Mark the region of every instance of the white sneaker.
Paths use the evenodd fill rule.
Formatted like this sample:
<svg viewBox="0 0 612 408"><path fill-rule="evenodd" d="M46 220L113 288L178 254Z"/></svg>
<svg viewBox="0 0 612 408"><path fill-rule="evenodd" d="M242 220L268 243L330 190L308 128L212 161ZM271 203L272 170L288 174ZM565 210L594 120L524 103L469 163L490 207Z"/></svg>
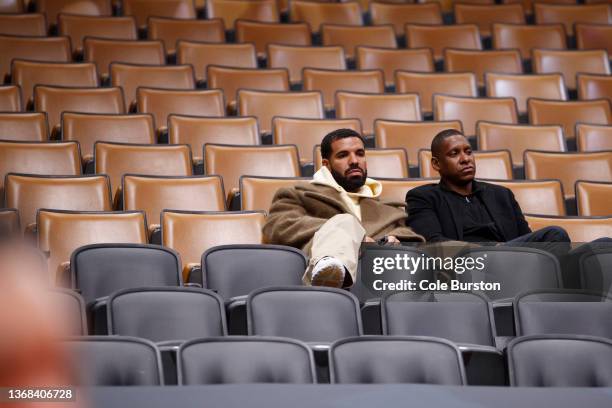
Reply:
<svg viewBox="0 0 612 408"><path fill-rule="evenodd" d="M312 273L311 286L324 286L342 288L345 276L345 267L339 260L333 257L324 257L317 262L313 268Z"/></svg>

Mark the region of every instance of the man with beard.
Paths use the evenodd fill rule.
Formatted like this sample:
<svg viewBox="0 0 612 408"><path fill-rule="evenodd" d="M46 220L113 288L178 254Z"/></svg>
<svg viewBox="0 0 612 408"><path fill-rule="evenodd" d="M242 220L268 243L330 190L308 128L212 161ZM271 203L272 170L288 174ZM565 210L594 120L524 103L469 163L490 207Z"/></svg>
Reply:
<svg viewBox="0 0 612 408"><path fill-rule="evenodd" d="M302 250L311 258L303 279L304 283L316 286L349 287L355 282L359 249L362 242L381 242L398 245L400 241L412 241L423 242L423 238L405 225L406 215L403 209L382 203L378 198L383 190L380 183L367 177L366 154L363 137L351 129L338 129L325 136L321 144L323 166L315 173L311 182L299 184L292 188L282 188L275 194L263 232L265 241L272 244L288 245Z"/></svg>

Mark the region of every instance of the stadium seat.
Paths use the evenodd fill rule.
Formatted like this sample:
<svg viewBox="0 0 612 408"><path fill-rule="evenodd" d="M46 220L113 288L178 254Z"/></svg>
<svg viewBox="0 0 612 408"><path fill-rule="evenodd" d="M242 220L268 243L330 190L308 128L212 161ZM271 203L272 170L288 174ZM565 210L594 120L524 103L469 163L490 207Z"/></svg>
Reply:
<svg viewBox="0 0 612 408"><path fill-rule="evenodd" d="M145 114L119 115L95 114L64 112L62 115L62 140L67 141L75 141L79 142L82 157L84 162L88 162L93 161L94 149L94 143L99 141L127 143L151 144L155 143L155 135L152 116Z"/></svg>
<svg viewBox="0 0 612 408"><path fill-rule="evenodd" d="M378 119L410 121L419 121L422 119L419 105L419 96L416 94L373 94L349 92L338 91L336 94L336 117L341 118L359 118L363 127L363 134L368 135L374 134L374 122Z"/></svg>
<svg viewBox="0 0 612 408"><path fill-rule="evenodd" d="M177 44L177 63L191 65L194 67L195 74L198 81L204 82L208 81L207 72L209 65L217 65L236 68L257 68L257 59L254 44L248 44L205 43L189 41L179 40ZM233 96L228 94L226 98L231 99ZM211 88L214 86L207 86Z"/></svg>
<svg viewBox="0 0 612 408"><path fill-rule="evenodd" d="M85 1L79 0L37 0L35 3L35 7L36 11L45 15L48 28L57 25L58 16L60 13L80 15L105 16L112 16L112 5L110 0L89 0Z"/></svg>
<svg viewBox="0 0 612 408"><path fill-rule="evenodd" d="M121 114L126 113L122 91L120 87L100 88L79 88L57 87L38 85L34 89L34 109L39 112L46 112L48 118L49 126L53 134L57 134L60 129L62 115L64 112L110 114Z"/></svg>
<svg viewBox="0 0 612 408"><path fill-rule="evenodd" d="M523 167L523 154L525 150L535 150L563 152L567 150L566 143L561 126L556 125L545 126L514 125L480 121L477 123L477 141L479 150L506 150L510 151L514 166Z"/></svg>
<svg viewBox="0 0 612 408"><path fill-rule="evenodd" d="M290 1L289 17L291 22L304 22L308 24L314 34L318 34L321 30L321 24L342 24L346 25L359 26L363 25L362 11L359 3L352 1L341 3L322 3L298 0Z"/></svg>
<svg viewBox="0 0 612 408"><path fill-rule="evenodd" d="M426 25L406 24L405 29L407 48L432 48L434 55L434 59L439 62L443 57L443 50L446 48L457 48L478 50L482 49L479 31L477 26L473 24L435 25Z"/></svg>
<svg viewBox="0 0 612 408"><path fill-rule="evenodd" d="M121 40L137 40L137 29L135 20L131 17L114 17L92 16L65 14L58 15L58 34L69 37L72 45L72 50L75 55L82 55L83 49L83 41L85 37L103 38Z"/></svg>
<svg viewBox="0 0 612 408"><path fill-rule="evenodd" d="M342 46L348 59L353 61L356 53L355 48L358 46L366 46L386 48L397 48L397 43L392 25L376 26L350 26L342 25L322 24L321 35L323 45L337 45Z"/></svg>
<svg viewBox="0 0 612 408"><path fill-rule="evenodd" d="M400 70L418 72L433 72L435 68L431 49L426 48L416 49L393 49L373 47L358 46L356 49L356 64L358 69L363 70L383 70L385 78L385 86L390 87L395 85L395 71ZM382 3L372 3L377 5ZM431 5L437 3L427 3Z"/></svg>
<svg viewBox="0 0 612 408"><path fill-rule="evenodd" d="M612 11L609 5L605 4L576 5L546 4L534 4L534 12L536 24L562 23L565 27L567 33L570 37L574 35L574 23L604 24L608 24L612 23Z"/></svg>
<svg viewBox="0 0 612 408"><path fill-rule="evenodd" d="M77 372L75 378L81 386L158 386L164 384L160 352L154 344L144 339L121 336L83 336L63 341L64 352L70 357L70 367Z"/></svg>
<svg viewBox="0 0 612 408"><path fill-rule="evenodd" d="M578 215L583 216L612 216L612 200L610 200L612 193L612 182L599 182L577 181L575 187L578 211Z"/></svg>
<svg viewBox="0 0 612 408"><path fill-rule="evenodd" d="M315 366L312 352L306 344L290 339L266 337L230 337L219 339L200 339L187 342L181 345L178 352L179 385L267 383L278 383L309 384L316 383Z"/></svg>
<svg viewBox="0 0 612 408"><path fill-rule="evenodd" d="M608 75L582 74L577 74L577 83L578 99L583 100L606 98L612 103L612 76Z"/></svg>
<svg viewBox="0 0 612 408"><path fill-rule="evenodd" d="M291 84L298 84L302 82L302 71L305 67L314 68L344 70L347 68L344 51L342 47L338 46L318 46L316 47L304 46L270 44L267 51L269 68L284 68L288 69Z"/></svg>
<svg viewBox="0 0 612 408"><path fill-rule="evenodd" d="M38 248L49 255L47 263L51 282L65 283L69 281L69 263L72 252L83 245L98 243L132 243L143 244L147 242L146 225L144 212L84 212L53 210L40 209L37 216L38 236Z"/></svg>
<svg viewBox="0 0 612 408"><path fill-rule="evenodd" d="M581 288L586 291L597 293L607 293L609 297L612 293L612 252L609 248L601 247L593 250L582 255L579 260L579 265Z"/></svg>
<svg viewBox="0 0 612 408"><path fill-rule="evenodd" d="M221 43L225 41L225 35L223 21L220 19L210 19L204 20L173 18L153 17L149 17L147 33L149 39L160 40L164 43L165 49L168 55L174 55L177 51L177 43L179 40L188 41L195 41L211 43ZM183 64L186 62L178 62Z"/></svg>
<svg viewBox="0 0 612 408"><path fill-rule="evenodd" d="M21 95L21 91L19 86L11 85L0 86L0 111L5 112L17 112L22 111Z"/></svg>
<svg viewBox="0 0 612 408"><path fill-rule="evenodd" d="M260 128L260 132L269 134L272 130L272 121L274 117L280 116L284 117L303 118L322 119L325 117L323 101L321 92L270 92L262 91L240 90L238 94L238 112L240 116L246 116L251 115L257 117Z"/></svg>
<svg viewBox="0 0 612 408"><path fill-rule="evenodd" d="M612 217L563 217L525 216L526 219L529 224L531 229L535 230L550 226L559 226L566 230L572 242L589 242L604 237L610 237L612 234Z"/></svg>
<svg viewBox="0 0 612 408"><path fill-rule="evenodd" d="M19 236L21 232L20 228L19 213L17 209L4 208L0 210L0 243L3 239L10 238L15 236Z"/></svg>
<svg viewBox="0 0 612 408"><path fill-rule="evenodd" d="M506 150L498 150L496 151L475 151L473 152L476 163L476 177L482 179L490 179L513 180L512 164L510 152ZM419 151L419 167L420 177L439 177L438 173L433 168L431 164L431 151L423 149Z"/></svg>
<svg viewBox="0 0 612 408"><path fill-rule="evenodd" d="M157 40L125 40L90 38L85 38L83 42L83 57L85 61L95 63L97 68L98 73L103 80L107 79L109 75L109 67L111 62L122 63L127 63L149 65L164 65L166 60L164 47L162 42Z"/></svg>
<svg viewBox="0 0 612 408"><path fill-rule="evenodd" d="M535 180L531 181L527 180L507 181L509 180L487 180L491 183L500 185L511 190L523 213L556 216L566 216L566 210L562 186L560 180Z"/></svg>
<svg viewBox="0 0 612 408"><path fill-rule="evenodd" d="M80 294L72 290L66 289L56 288L49 291L50 300L53 306L50 311L57 315L48 317L51 319L56 319L62 324L63 334L70 336L84 336L88 334L88 329L84 298Z"/></svg>
<svg viewBox="0 0 612 408"><path fill-rule="evenodd" d="M273 120L273 138L274 144L292 144L297 145L301 164L313 163L313 157L312 155L314 146L321 143L321 141L325 135L337 129L346 128L362 133L361 123L359 119L306 119L282 117L275 117Z"/></svg>
<svg viewBox="0 0 612 408"><path fill-rule="evenodd" d="M433 108L433 95L441 93L447 95L473 97L478 97L478 92L475 74L470 72L458 73L427 73L396 71L395 77L396 91L399 93L406 93L411 92L419 95L421 109L425 115L432 114Z"/></svg>
<svg viewBox="0 0 612 408"><path fill-rule="evenodd" d="M257 124L257 119L253 117L204 117L188 116L170 115L168 119L168 136L170 144L186 144L191 147L194 163L200 163L204 160L202 154L204 145L208 143L217 143L243 145L255 145L259 144L259 132Z"/></svg>
<svg viewBox="0 0 612 408"><path fill-rule="evenodd" d="M138 87L146 87L166 89L195 89L195 79L193 67L189 65L163 66L154 66L116 63L112 63L110 67L111 81L111 86L120 86L123 88L126 107L130 107L136 101L136 92Z"/></svg>
<svg viewBox="0 0 612 408"><path fill-rule="evenodd" d="M434 183L438 183L438 179L414 178L401 179L381 178L375 179L382 184L383 188L381 195L379 197L380 200L392 203L397 203L405 205L405 201L407 192L414 188L424 185Z"/></svg>
<svg viewBox="0 0 612 408"><path fill-rule="evenodd" d="M587 336L555 335L528 336L517 338L508 345L508 361L511 386L520 387L569 387L610 387L612 383L612 341L602 338Z"/></svg>
<svg viewBox="0 0 612 408"><path fill-rule="evenodd" d="M2 80L10 74L12 59L18 59L45 62L70 62L72 57L71 50L70 41L68 37L28 37L0 35L0 73L0 77Z"/></svg>
<svg viewBox="0 0 612 408"><path fill-rule="evenodd" d="M47 26L44 14L38 13L17 14L7 13L8 14L0 13L0 34L6 35L29 36L45 36L47 33Z"/></svg>
<svg viewBox="0 0 612 408"><path fill-rule="evenodd" d="M518 115L515 98L473 98L442 95L437 94L433 97L434 117L434 121L440 121L457 120L461 121L466 136L472 136L476 134L476 123L480 120L485 120L500 123L505 123L514 124L518 123Z"/></svg>
<svg viewBox="0 0 612 408"><path fill-rule="evenodd" d="M409 163L411 167L418 167L418 152L422 149L429 149L434 136L441 131L447 129L456 129L461 131L461 123L458 121L434 122L413 122L399 121L377 120L374 125L375 141L376 146L382 148L403 148L407 151Z"/></svg>
<svg viewBox="0 0 612 408"><path fill-rule="evenodd" d="M455 73L464 72L471 72L476 75L477 83L480 88L485 87L485 74L493 72L511 74L523 74L523 68L520 54L518 50L491 50L481 51L477 50L445 49L444 54L445 71Z"/></svg>
<svg viewBox="0 0 612 408"><path fill-rule="evenodd" d="M370 4L371 17L373 25L383 25L390 24L394 26L395 33L398 38L404 36L404 26L409 23L416 24L442 24L442 9L440 4L436 2L415 4L404 4L392 3L374 2Z"/></svg>
<svg viewBox="0 0 612 408"><path fill-rule="evenodd" d="M225 105L222 91L217 89L211 90L172 90L148 88L137 88L137 111L139 112L152 114L154 119L156 128L159 132L163 132L167 130L168 118L171 114L180 115L194 115L212 117L217 117L224 116L225 112Z"/></svg>
<svg viewBox="0 0 612 408"><path fill-rule="evenodd" d="M477 24L482 38L491 37L492 28L492 23L519 24L526 24L525 13L521 4L504 4L498 5L464 4L458 3L454 5L455 24Z"/></svg>
<svg viewBox="0 0 612 408"><path fill-rule="evenodd" d="M380 177L393 178L408 178L408 159L406 150L403 148L377 148L375 149L366 149L366 153L368 168L368 176L376 178ZM316 145L314 154L315 158L315 171L319 170L322 166L322 159L320 145Z"/></svg>
<svg viewBox="0 0 612 408"><path fill-rule="evenodd" d="M219 245L238 244L262 244L262 230L265 220L265 214L261 212L194 212L163 210L162 215L162 244L178 252L182 260L184 281L188 281L188 277L192 269L199 264L202 254L208 249Z"/></svg>
<svg viewBox="0 0 612 408"><path fill-rule="evenodd" d="M578 123L576 126L576 139L578 151L585 152L603 150L612 150L612 126Z"/></svg>
<svg viewBox="0 0 612 408"><path fill-rule="evenodd" d="M35 85L42 84L52 86L79 87L97 87L99 83L95 64L89 63L65 63L43 62L36 62L21 60L13 60L11 70L13 84L19 85L21 88L23 105L27 105L31 100Z"/></svg>
<svg viewBox="0 0 612 408"><path fill-rule="evenodd" d="M610 75L610 70L607 52L604 50L542 50L538 49L532 51L533 56L532 60L534 73L562 73L566 85L569 90L575 90L577 86L576 81L576 74L580 73L601 74Z"/></svg>
<svg viewBox="0 0 612 408"><path fill-rule="evenodd" d="M263 22L269 22L274 23L279 22L279 12L276 1L272 0L258 0L254 1L244 0L207 0L206 4L207 18L218 18L222 19L227 30L234 30L236 19L242 19Z"/></svg>
<svg viewBox="0 0 612 408"><path fill-rule="evenodd" d="M575 124L582 123L608 125L612 125L612 108L610 102L605 99L601 99L589 101L553 101L530 98L528 100L529 122L534 125L562 125L567 139L575 139Z"/></svg>
<svg viewBox="0 0 612 408"><path fill-rule="evenodd" d="M578 49L605 49L608 53L608 55L612 54L612 29L610 23L606 24L586 24L576 23L575 28L576 43Z"/></svg>
<svg viewBox="0 0 612 408"><path fill-rule="evenodd" d="M527 114L527 98L538 98L552 100L559 100L566 101L568 97L563 80L563 76L559 74L519 75L496 73L487 73L485 77L487 93L488 97L513 97L517 102L517 106L519 114Z"/></svg>
<svg viewBox="0 0 612 408"><path fill-rule="evenodd" d="M536 48L557 49L567 49L566 33L562 24L528 25L504 24L493 24L492 33L492 38L493 48L498 50L507 49L518 49L523 59L527 60L531 59L531 50Z"/></svg>
<svg viewBox="0 0 612 408"><path fill-rule="evenodd" d="M264 211L269 212L269 210L276 192L281 188L289 188L299 183L310 181L310 178L290 177L275 177L253 176L240 176L240 192L241 210L246 211Z"/></svg>
<svg viewBox="0 0 612 408"><path fill-rule="evenodd" d="M236 41L240 43L250 43L254 44L259 58L266 57L267 47L271 44L279 44L297 46L309 46L312 44L310 28L308 24L304 23L266 23L253 21L237 20L235 26L235 33Z"/></svg>
<svg viewBox="0 0 612 408"><path fill-rule="evenodd" d="M165 17L185 19L196 19L196 11L194 5L193 0L157 0L153 2L146 0L123 0L122 4L123 8L123 14L129 16L134 16L139 28L145 28L149 17Z"/></svg>
<svg viewBox="0 0 612 408"><path fill-rule="evenodd" d="M337 91L380 93L384 93L384 79L383 72L378 70L350 71L315 69L305 68L303 71L303 89L308 91L317 90L322 92L325 109L330 110L334 108L335 95Z"/></svg>
<svg viewBox="0 0 612 408"><path fill-rule="evenodd" d="M46 113L37 112L19 113L6 112L0 114L0 140L31 141L42 142L47 140L49 136L49 132Z"/></svg>

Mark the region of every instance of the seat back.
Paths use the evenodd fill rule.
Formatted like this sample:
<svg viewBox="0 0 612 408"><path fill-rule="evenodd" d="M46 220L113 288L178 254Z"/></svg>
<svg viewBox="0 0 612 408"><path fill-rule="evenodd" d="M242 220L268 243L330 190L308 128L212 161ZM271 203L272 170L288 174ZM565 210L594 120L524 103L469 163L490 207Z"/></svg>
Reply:
<svg viewBox="0 0 612 408"><path fill-rule="evenodd" d="M244 0L208 0L206 4L207 18L219 18L223 20L225 28L229 30L234 30L236 20L241 19L264 22L279 22L279 13L276 1L272 0L258 0L254 1Z"/></svg>
<svg viewBox="0 0 612 408"><path fill-rule="evenodd" d="M610 39L612 35L612 28L609 23L607 24L588 24L576 23L574 27L577 47L579 49L603 49L607 50L608 54L612 54L612 43Z"/></svg>
<svg viewBox="0 0 612 408"><path fill-rule="evenodd" d="M257 68L257 59L254 44L246 44L206 43L191 41L179 40L177 44L177 63L182 64L191 64L194 68L197 81L208 81L207 71L209 65L217 65L236 68ZM232 100L233 96L227 95L228 99ZM211 85L209 88L216 87Z"/></svg>
<svg viewBox="0 0 612 408"><path fill-rule="evenodd" d="M99 74L103 78L108 77L109 73L109 67L111 62L155 65L164 65L166 60L164 47L162 42L157 40L126 40L95 38L86 38L83 43L83 52L84 60L95 63Z"/></svg>
<svg viewBox="0 0 612 408"><path fill-rule="evenodd" d="M150 39L161 40L164 44L165 49L168 55L173 55L177 53L177 42L180 40L220 43L225 41L225 28L221 19L209 19L205 20L155 17L149 17L148 22L148 36Z"/></svg>
<svg viewBox="0 0 612 408"><path fill-rule="evenodd" d="M153 16L158 17L165 17L181 19L195 19L197 16L193 0L158 0L153 2L146 0L125 0L123 3L123 15L134 16L139 28L145 28L147 25L148 18Z"/></svg>
<svg viewBox="0 0 612 408"><path fill-rule="evenodd" d="M506 150L499 150L495 151L477 151L473 152L476 166L476 178L489 179L512 180L513 176L512 167L512 162L510 152ZM419 150L419 169L421 177L439 177L438 173L431 164L431 159L432 155L430 150Z"/></svg>
<svg viewBox="0 0 612 408"><path fill-rule="evenodd" d="M53 315L48 318L62 323L61 333L67 336L83 336L88 335L86 309L85 302L82 296L73 290L56 288L49 291L50 310Z"/></svg>
<svg viewBox="0 0 612 408"><path fill-rule="evenodd" d="M370 26L350 26L342 25L324 24L322 27L322 41L324 45L338 45L343 48L348 59L355 59L355 50L357 46L369 46L387 48L397 48L397 43L394 31L392 25Z"/></svg>
<svg viewBox="0 0 612 408"><path fill-rule="evenodd" d="M612 200L609 199L612 192L612 182L605 183L603 182L599 182L577 181L575 186L578 212L579 216L612 216Z"/></svg>
<svg viewBox="0 0 612 408"><path fill-rule="evenodd" d="M346 70L346 65L344 49L339 46L318 46L316 47L272 44L268 46L268 67L273 68L284 68L288 69L291 83L302 83L302 71L305 67L325 69L329 69Z"/></svg>
<svg viewBox="0 0 612 408"><path fill-rule="evenodd" d="M351 1L340 3L322 3L298 0L290 1L289 16L291 22L304 22L308 24L315 35L320 32L322 24L341 24L357 26L363 25L363 20L361 7L359 3Z"/></svg>
<svg viewBox="0 0 612 408"><path fill-rule="evenodd" d="M577 124L582 122L591 124L612 125L612 110L610 102L606 99L602 99L589 101L569 101L565 102L534 99L528 99L529 119L530 123L537 125L550 125L555 124L563 126L566 137L571 139L575 138L575 128Z"/></svg>
<svg viewBox="0 0 612 408"><path fill-rule="evenodd" d="M408 4L374 2L370 4L370 11L372 23L376 25L384 25L389 24L393 25L396 36L400 37L404 35L404 27L406 23L421 24L443 24L441 5L435 2L430 3Z"/></svg>
<svg viewBox="0 0 612 408"><path fill-rule="evenodd" d="M608 248L602 247L583 254L579 260L580 282L582 288L586 291L591 291L597 293L603 293L612 294L612 251Z"/></svg>
<svg viewBox="0 0 612 408"><path fill-rule="evenodd" d="M60 13L81 15L104 16L112 16L112 8L111 1L107 0L89 0L85 1L75 0L40 0L36 2L36 11L42 13L46 16L46 21L49 27L57 24L58 16Z"/></svg>
<svg viewBox="0 0 612 408"><path fill-rule="evenodd" d="M446 49L444 52L445 70L449 72L473 72L476 76L477 83L479 87L485 87L485 74L493 72L511 74L523 74L523 68L519 50L514 49L504 50L492 50L482 51L476 50Z"/></svg>
<svg viewBox="0 0 612 408"><path fill-rule="evenodd" d="M612 217L555 217L533 216L526 216L525 218L532 230L536 230L551 226L558 226L566 230L572 242L579 242L583 243L592 241L599 238L608 237L612 234Z"/></svg>
<svg viewBox="0 0 612 408"><path fill-rule="evenodd" d="M0 59L0 77L4 78L6 75L10 74L12 59L18 59L38 61L63 62L69 62L71 59L71 50L69 37L27 37L0 35L0 55L3 55Z"/></svg>
<svg viewBox="0 0 612 408"><path fill-rule="evenodd" d="M435 68L431 49L426 48L414 49L398 49L358 46L356 49L356 64L359 70L383 70L385 79L385 86L393 86L395 83L395 71L400 70L418 72L433 72ZM434 5L437 3L429 3Z"/></svg>
<svg viewBox="0 0 612 408"><path fill-rule="evenodd" d="M517 102L517 106L519 113L523 114L527 113L527 99L531 97L552 100L568 100L562 74L519 75L508 74L488 73L486 76L486 82L487 96L494 97L513 97Z"/></svg>
<svg viewBox="0 0 612 408"><path fill-rule="evenodd" d="M499 5L479 4L460 4L454 4L454 12L456 24L475 24L478 26L480 33L483 37L491 37L491 27L493 23L520 24L526 24L525 13L522 4L503 4Z"/></svg>
<svg viewBox="0 0 612 408"><path fill-rule="evenodd" d="M560 24L526 25L508 24L497 23L492 25L492 41L494 49L518 49L523 59L531 59L531 49L547 48L548 49L566 49L567 45L566 34L564 26Z"/></svg>
<svg viewBox="0 0 612 408"><path fill-rule="evenodd" d="M137 40L137 30L135 20L131 17L114 17L92 16L65 14L58 15L58 30L59 34L69 37L75 54L80 55L83 50L83 41L85 37L90 37L114 39L133 40Z"/></svg>
<svg viewBox="0 0 612 408"><path fill-rule="evenodd" d="M11 85L6 85L4 86L0 86L0 110L4 112L18 112L22 110L22 106L21 91L19 86Z"/></svg>
<svg viewBox="0 0 612 408"><path fill-rule="evenodd" d="M1 13L0 16L0 33L7 35L26 36L45 36L47 33L47 27L44 14L38 13L16 14L9 13L5 14Z"/></svg>
<svg viewBox="0 0 612 408"><path fill-rule="evenodd" d="M608 75L584 74L577 74L577 82L578 98L584 100L607 98L612 104L612 76Z"/></svg>
<svg viewBox="0 0 612 408"><path fill-rule="evenodd" d="M246 176L240 176L240 191L241 209L244 211L264 211L268 212L272 203L276 192L281 188L290 188L297 184L310 180L309 178L289 177L268 177Z"/></svg>
<svg viewBox="0 0 612 408"><path fill-rule="evenodd" d="M569 37L574 35L574 24L579 23L612 24L612 11L609 5L605 4L575 5L545 4L534 4L535 24L561 23L563 24Z"/></svg>
<svg viewBox="0 0 612 408"><path fill-rule="evenodd" d="M504 180L489 180L489 182L505 187L511 190L523 213L534 214L557 216L562 216L566 215L566 211L562 185L559 180L510 181Z"/></svg>
<svg viewBox="0 0 612 408"><path fill-rule="evenodd" d="M0 140L28 141L42 142L48 139L49 133L47 118L46 114L41 112L29 113L0 113Z"/></svg>
<svg viewBox="0 0 612 408"><path fill-rule="evenodd" d="M572 50L568 51L564 50L541 50L537 49L532 51L534 72L539 73L562 73L567 88L571 90L575 90L577 86L576 79L576 74L581 73L602 74L609 75L611 71L609 65L607 52L604 50L582 50L578 51Z"/></svg>
<svg viewBox="0 0 612 408"><path fill-rule="evenodd" d="M368 170L368 175L376 178L380 177L393 178L408 178L408 160L406 150L402 148L376 148L374 149L366 149L367 164ZM314 159L315 171L317 171L323 166L320 145L316 145L314 152Z"/></svg>
<svg viewBox="0 0 612 408"><path fill-rule="evenodd" d="M280 44L296 46L309 46L312 44L310 26L305 23L266 23L253 21L237 20L235 24L235 33L236 41L240 43L251 43L255 46L258 56L262 57L266 56L268 44Z"/></svg>
<svg viewBox="0 0 612 408"><path fill-rule="evenodd" d="M585 152L603 150L612 150L612 126L598 125L579 123L576 126L576 140L578 151Z"/></svg>
<svg viewBox="0 0 612 408"><path fill-rule="evenodd" d="M435 179L426 179L420 178L416 179L406 178L407 179L376 178L382 184L383 188L380 196L379 197L380 200L394 203L399 203L405 205L406 195L411 189L424 185L439 182Z"/></svg>
<svg viewBox="0 0 612 408"><path fill-rule="evenodd" d="M405 29L406 43L409 48L418 48L423 47L432 48L436 62L443 59L443 50L446 48L456 48L482 50L482 46L478 26L474 24L436 25L428 25L406 24Z"/></svg>
<svg viewBox="0 0 612 408"><path fill-rule="evenodd" d="M19 213L17 209L12 209L7 208L0 210L0 242L4 239L19 236L21 231L20 228Z"/></svg>

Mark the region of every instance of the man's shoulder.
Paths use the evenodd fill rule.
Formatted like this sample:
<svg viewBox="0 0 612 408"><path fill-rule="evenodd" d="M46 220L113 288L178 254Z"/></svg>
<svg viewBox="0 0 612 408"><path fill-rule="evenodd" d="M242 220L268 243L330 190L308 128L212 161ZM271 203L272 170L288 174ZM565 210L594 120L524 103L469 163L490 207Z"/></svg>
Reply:
<svg viewBox="0 0 612 408"><path fill-rule="evenodd" d="M427 184L419 186L409 190L407 194L409 195L407 196L422 195L430 195L435 194L441 191L439 184L440 183L429 183L431 184Z"/></svg>
<svg viewBox="0 0 612 408"><path fill-rule="evenodd" d="M480 186L488 191L498 194L504 194L506 195L512 192L509 188L497 184L481 181L477 181L479 185Z"/></svg>

